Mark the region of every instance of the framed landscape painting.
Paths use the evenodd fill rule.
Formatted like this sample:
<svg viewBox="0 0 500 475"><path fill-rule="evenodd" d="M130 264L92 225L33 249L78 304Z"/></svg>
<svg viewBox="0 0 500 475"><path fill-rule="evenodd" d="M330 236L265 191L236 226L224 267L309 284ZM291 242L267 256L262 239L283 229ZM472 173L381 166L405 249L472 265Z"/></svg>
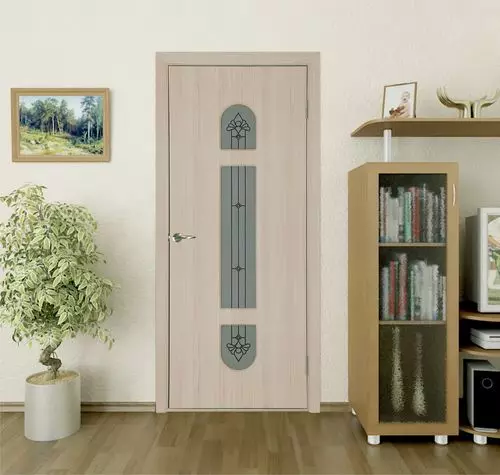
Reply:
<svg viewBox="0 0 500 475"><path fill-rule="evenodd" d="M12 160L16 162L104 162L110 160L109 89L11 89L12 109Z"/></svg>

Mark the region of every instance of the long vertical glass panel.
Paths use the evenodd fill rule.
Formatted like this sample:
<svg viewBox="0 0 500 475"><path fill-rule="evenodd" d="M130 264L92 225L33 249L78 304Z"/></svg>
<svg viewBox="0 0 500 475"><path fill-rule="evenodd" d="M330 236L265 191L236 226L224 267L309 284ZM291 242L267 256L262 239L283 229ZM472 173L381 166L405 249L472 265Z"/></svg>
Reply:
<svg viewBox="0 0 500 475"><path fill-rule="evenodd" d="M256 166L223 166L221 170L221 308L256 308L256 302Z"/></svg>

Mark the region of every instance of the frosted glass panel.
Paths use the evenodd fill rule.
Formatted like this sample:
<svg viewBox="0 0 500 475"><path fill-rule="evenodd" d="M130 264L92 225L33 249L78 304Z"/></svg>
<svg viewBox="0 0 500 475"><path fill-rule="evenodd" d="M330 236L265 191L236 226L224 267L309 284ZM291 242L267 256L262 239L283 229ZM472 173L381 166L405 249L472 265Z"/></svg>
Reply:
<svg viewBox="0 0 500 475"><path fill-rule="evenodd" d="M242 370L247 368L253 364L256 356L256 325L221 325L221 357L224 363L230 368L236 370Z"/></svg>
<svg viewBox="0 0 500 475"><path fill-rule="evenodd" d="M224 111L221 120L221 149L241 150L256 149L256 120L255 115L251 109L244 105L237 104L229 107Z"/></svg>
<svg viewBox="0 0 500 475"><path fill-rule="evenodd" d="M256 212L255 208L256 200L256 166L223 166L221 170L221 308L256 308Z"/></svg>
<svg viewBox="0 0 500 475"><path fill-rule="evenodd" d="M380 422L445 422L446 418L446 329L444 325L424 326L387 325L380 328L379 369L379 416Z"/></svg>

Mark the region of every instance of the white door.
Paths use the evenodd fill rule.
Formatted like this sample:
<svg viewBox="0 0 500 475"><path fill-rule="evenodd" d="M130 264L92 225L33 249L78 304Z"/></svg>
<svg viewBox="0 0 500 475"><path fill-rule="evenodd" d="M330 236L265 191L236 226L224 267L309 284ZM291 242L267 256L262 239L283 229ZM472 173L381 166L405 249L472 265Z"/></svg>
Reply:
<svg viewBox="0 0 500 475"><path fill-rule="evenodd" d="M170 359L169 407L181 409L307 408L306 339L306 139L307 67L216 67L176 66L169 69L170 161Z"/></svg>

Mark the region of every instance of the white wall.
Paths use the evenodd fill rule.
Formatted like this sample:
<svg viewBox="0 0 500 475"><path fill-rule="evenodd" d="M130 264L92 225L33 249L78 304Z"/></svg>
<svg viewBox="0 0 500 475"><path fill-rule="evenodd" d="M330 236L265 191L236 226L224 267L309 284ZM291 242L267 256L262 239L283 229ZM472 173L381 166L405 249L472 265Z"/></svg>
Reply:
<svg viewBox="0 0 500 475"><path fill-rule="evenodd" d="M419 82L417 114L421 116L454 116L436 101L435 88L446 84L454 95L481 95L500 85L500 2L496 0L381 0L374 2L363 0L208 0L45 0L2 0L0 7L0 194L29 181L49 186L48 198L87 204L101 223L99 242L109 258L108 274L122 284L111 326L118 340L112 352L84 337L64 345L60 352L66 363L83 371L85 401L153 401L154 395L154 63L156 51L320 51L322 55L323 285L322 346L323 401L342 401L347 399L346 231L347 223L346 195L347 171L357 164L381 159L380 140L354 140L348 135L360 122L380 115L383 84L415 80ZM112 91L112 163L100 164L13 164L10 160L10 87L58 87L109 87ZM500 205L500 140L407 139L398 143L394 148L400 159L460 161L461 167L461 214L470 214L479 205ZM23 401L23 376L38 369L37 352L11 343L9 330L0 330L0 401ZM500 115L499 104L486 111L488 116ZM7 216L2 208L0 218Z"/></svg>

